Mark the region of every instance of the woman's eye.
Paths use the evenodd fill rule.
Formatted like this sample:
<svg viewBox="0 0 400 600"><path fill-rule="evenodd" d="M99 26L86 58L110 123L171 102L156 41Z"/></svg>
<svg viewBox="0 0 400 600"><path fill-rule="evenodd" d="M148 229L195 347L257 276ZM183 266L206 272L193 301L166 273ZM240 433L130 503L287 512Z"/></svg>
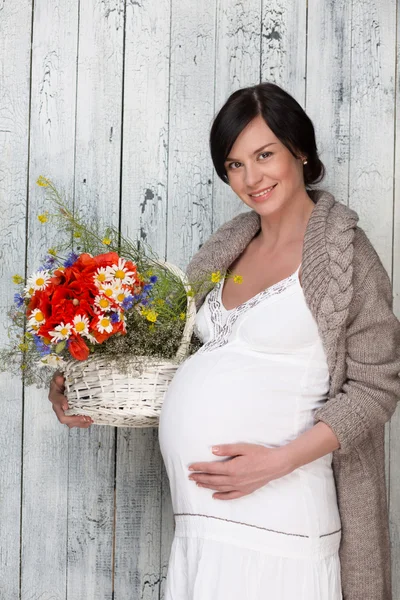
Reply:
<svg viewBox="0 0 400 600"><path fill-rule="evenodd" d="M237 162L233 162L228 165L229 169L234 169L238 168L237 165L241 166L239 165L242 163ZM237 166L234 166L235 165Z"/></svg>
<svg viewBox="0 0 400 600"><path fill-rule="evenodd" d="M262 153L258 156L268 158L268 157L273 154L271 152L267 152L267 151Z"/></svg>

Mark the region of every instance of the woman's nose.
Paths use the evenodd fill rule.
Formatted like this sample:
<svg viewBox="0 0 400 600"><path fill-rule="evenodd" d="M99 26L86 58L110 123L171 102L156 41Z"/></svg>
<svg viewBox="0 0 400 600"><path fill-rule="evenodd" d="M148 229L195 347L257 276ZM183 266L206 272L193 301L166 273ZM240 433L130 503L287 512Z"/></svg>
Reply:
<svg viewBox="0 0 400 600"><path fill-rule="evenodd" d="M245 183L249 188L253 188L263 179L263 174L262 170L259 165L253 163L246 166L245 171Z"/></svg>

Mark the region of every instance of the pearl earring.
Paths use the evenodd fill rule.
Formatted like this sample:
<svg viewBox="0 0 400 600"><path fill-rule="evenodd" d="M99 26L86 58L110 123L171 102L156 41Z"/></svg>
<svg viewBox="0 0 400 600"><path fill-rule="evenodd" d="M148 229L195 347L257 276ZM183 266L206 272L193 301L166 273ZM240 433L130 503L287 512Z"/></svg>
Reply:
<svg viewBox="0 0 400 600"><path fill-rule="evenodd" d="M303 162L303 165L306 165L308 162L306 158Z"/></svg>

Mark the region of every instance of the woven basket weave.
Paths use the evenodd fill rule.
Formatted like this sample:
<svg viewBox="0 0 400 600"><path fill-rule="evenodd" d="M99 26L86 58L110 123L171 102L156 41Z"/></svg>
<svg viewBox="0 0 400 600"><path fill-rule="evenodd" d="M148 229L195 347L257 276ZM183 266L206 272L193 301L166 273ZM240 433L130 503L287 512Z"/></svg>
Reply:
<svg viewBox="0 0 400 600"><path fill-rule="evenodd" d="M64 370L66 396L68 400L69 408L64 414L69 415L89 415L95 424L128 427L157 427L165 393L179 365L187 356L196 316L196 311L193 298L188 296L187 315L180 346L173 360L164 360L151 357L140 357L139 362L144 368L130 368L128 373L122 373L104 356L93 356L85 361L69 360ZM168 263L162 265L181 278L187 290L187 281L183 272L175 266ZM133 364L139 363L136 356Z"/></svg>

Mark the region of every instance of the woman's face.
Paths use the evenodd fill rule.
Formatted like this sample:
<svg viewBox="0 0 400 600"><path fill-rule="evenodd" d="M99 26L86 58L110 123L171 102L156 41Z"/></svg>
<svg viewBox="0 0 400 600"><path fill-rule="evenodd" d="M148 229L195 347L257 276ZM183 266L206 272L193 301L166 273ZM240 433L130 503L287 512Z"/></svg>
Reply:
<svg viewBox="0 0 400 600"><path fill-rule="evenodd" d="M245 128L236 139L225 165L230 185L234 191L244 203L261 215L266 215L276 212L288 205L298 196L304 194L305 190L302 159L296 159L274 134L261 116L256 116Z"/></svg>

